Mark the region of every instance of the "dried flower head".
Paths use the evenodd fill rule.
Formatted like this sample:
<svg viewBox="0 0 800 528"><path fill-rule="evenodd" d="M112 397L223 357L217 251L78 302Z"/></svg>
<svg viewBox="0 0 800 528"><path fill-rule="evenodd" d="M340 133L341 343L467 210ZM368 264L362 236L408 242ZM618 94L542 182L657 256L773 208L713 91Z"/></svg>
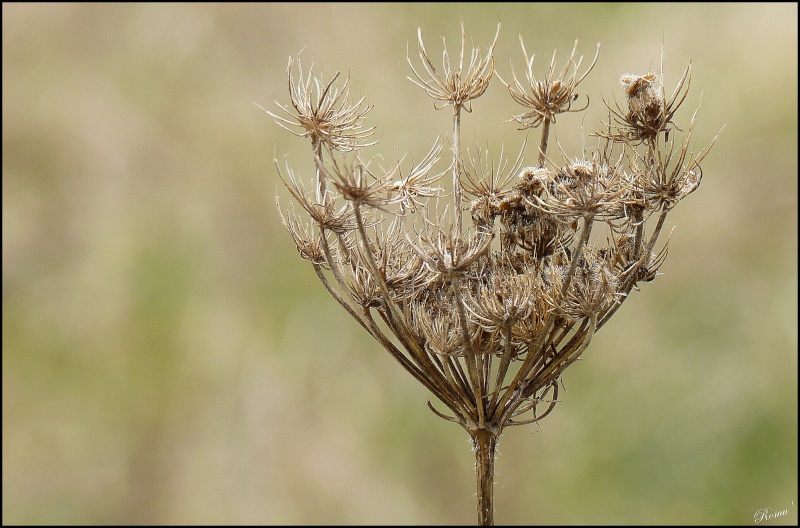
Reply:
<svg viewBox="0 0 800 528"><path fill-rule="evenodd" d="M494 61L492 54L499 35L500 24L485 57L481 58L480 51L476 48L471 49L468 66L464 68L466 36L462 19L461 24L461 47L457 67L452 63L443 37L443 64L441 72L437 71L426 50L421 35L421 28L418 29L418 53L424 69L424 77L414 66L409 56L407 60L414 74L414 78L408 77L412 82L425 90L428 95L436 101L442 101L446 104L452 104L456 110L462 108L471 113L471 107L467 103L483 94L487 88L494 71Z"/></svg>
<svg viewBox="0 0 800 528"><path fill-rule="evenodd" d="M284 118L267 111L276 121L281 126L299 137L310 137L313 144L323 144L338 151L350 151L363 146L374 145L363 141L372 135L374 127L364 128L363 123L366 115L372 108L371 104L362 108L364 97L354 103L348 102L349 90L349 76L341 87L334 86L341 73L336 73L330 81L326 83L312 73L313 65L305 77L299 59L297 60L298 80L292 72L294 61L291 57L288 62L287 73L289 83L290 101L294 111L283 105L276 103L291 119ZM289 127L298 127L299 131L293 130Z"/></svg>
<svg viewBox="0 0 800 528"><path fill-rule="evenodd" d="M448 232L438 230L432 239L423 235L420 239L424 245L420 247L409 238L408 243L417 253L431 271L439 274L444 278L451 278L458 275L463 275L477 259L486 253L492 240L492 235L480 231L475 237L459 236L452 230Z"/></svg>
<svg viewBox="0 0 800 528"><path fill-rule="evenodd" d="M557 50L553 54L547 75L538 80L533 71L533 62L535 55L528 55L521 35L519 39L525 61L525 83L521 82L512 66L512 79L510 83L503 82L507 87L513 100L529 110L514 116L513 120L517 121L523 129L537 127L544 122L554 122L557 115L566 112L579 112L587 107L572 109L572 103L580 97L575 91L577 87L593 68L596 63L599 53L600 44L598 42L595 57L584 73L579 74L579 69L583 59L582 55L576 59L577 39L569 57L564 66L558 73L556 72Z"/></svg>
<svg viewBox="0 0 800 528"><path fill-rule="evenodd" d="M432 172L433 167L441 157L442 146L438 137L432 148L420 162L413 167L405 177L399 169L399 178L392 183L392 190L398 197L398 202L403 213L408 209L411 213L415 213L418 206L425 206L428 199L436 197L440 195L442 188L435 185L450 168L450 166L437 173Z"/></svg>
<svg viewBox="0 0 800 528"><path fill-rule="evenodd" d="M640 284L654 280L667 255L668 245L656 246L668 213L701 183L701 164L710 146L696 154L690 146L696 112L681 143L667 137L677 109L686 98L688 67L671 98L666 98L658 75L622 76L627 105L611 112L615 119L596 135L606 139L574 158L564 154L560 166L546 157L550 128L558 114L583 110L572 106L577 97L576 88L596 64L597 56L581 74L582 57L576 57L577 42L564 68L557 70L555 52L545 77L534 77L531 58L522 43L526 64L524 83L513 71L508 93L527 110L513 118L524 129L543 125L537 161L526 163L525 142L513 163L500 152L496 162L487 149L468 149L464 160L460 154L461 117L486 90L494 70L493 53L498 34L483 57L475 48L465 60L466 35L461 24L461 53L456 65L444 49L442 71L435 68L417 32L422 71L412 68L413 79L437 105L453 105L452 156L445 162L440 138L422 159L405 171L402 160L385 171L352 150L361 148L373 128L363 128L363 98L353 105L347 101L349 82L340 88L312 76L288 72L292 109L278 105L293 117L276 119L283 128L300 128L293 134L310 140L316 186L312 193L287 165L277 172L299 208L278 212L302 257L310 261L318 278L344 310L446 408L428 407L438 416L463 426L475 443L479 521L485 525L493 522L492 485L495 446L505 427L540 421L555 408L564 371L583 355L594 336ZM439 180L452 169L453 192L443 192ZM465 227L461 221L468 209L472 222Z"/></svg>
<svg viewBox="0 0 800 528"><path fill-rule="evenodd" d="M625 74L620 79L620 84L625 91L626 105L625 110L617 103L613 108L607 104L611 117L607 131L598 133L601 137L605 137L616 142L635 144L656 140L662 132L667 140L673 124L673 117L686 98L689 89L691 76L691 62L687 67L677 84L671 96L667 99L662 82L663 76L663 51L660 77L653 73L642 75Z"/></svg>
<svg viewBox="0 0 800 528"><path fill-rule="evenodd" d="M369 164L357 157L344 163L339 163L331 155L331 162L328 167L320 163L322 170L327 180L331 181L345 200L355 205L364 205L374 208L382 208L395 201L392 196L394 190L393 177L397 170L397 166L389 171L376 174L370 169Z"/></svg>
<svg viewBox="0 0 800 528"><path fill-rule="evenodd" d="M287 163L286 168L286 176L284 176L276 160L276 168L279 176L287 189L295 200L308 214L311 218L320 228L329 230L335 233L342 234L353 230L356 226L352 211L352 204L345 202L338 206L336 204L337 200L332 191L326 190L322 197L315 197L306 191L302 181L298 180Z"/></svg>
<svg viewBox="0 0 800 528"><path fill-rule="evenodd" d="M319 241L319 237L312 234L312 230L297 215L293 208L284 216L276 199L276 204L282 223L286 228L294 240L298 250L302 258L308 260L317 265L325 265L326 261L324 251Z"/></svg>

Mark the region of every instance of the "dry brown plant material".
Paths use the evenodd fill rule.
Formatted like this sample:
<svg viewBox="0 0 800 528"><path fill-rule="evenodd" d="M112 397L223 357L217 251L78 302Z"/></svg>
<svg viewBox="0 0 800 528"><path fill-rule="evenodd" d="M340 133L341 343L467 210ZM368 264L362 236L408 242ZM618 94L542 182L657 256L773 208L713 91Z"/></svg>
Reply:
<svg viewBox="0 0 800 528"><path fill-rule="evenodd" d="M435 109L452 109L452 150L445 160L439 137L422 161L409 168L379 169L360 155L375 128L364 126L370 106L349 99L349 79L337 86L338 72L329 82L304 71L298 59L288 63L290 105L279 105L285 115L270 114L287 130L310 141L315 168L311 191L288 165L275 167L301 212L293 207L280 215L302 258L310 261L320 280L337 302L391 355L436 398L427 405L438 416L461 425L472 438L475 449L479 524L493 524L494 460L498 437L506 427L537 422L554 410L564 369L581 357L593 337L640 283L655 279L667 253L667 246L656 247L668 212L700 184L706 148L695 154L690 145L696 111L681 142L670 139L675 113L686 98L691 73L688 67L669 98L663 87L663 59L660 74L622 75L625 104L608 105L609 119L597 133L599 145L557 166L547 157L548 140L557 115L586 109L572 106L580 95L575 90L598 61L599 45L590 65L582 69L576 45L561 69L554 52L548 69L539 77L520 37L524 59L524 76L512 71L506 89L523 110L512 118L522 129L543 128L535 165L524 166L524 148L513 164L502 156L496 164L480 149L461 157L461 117L486 90L495 71L493 52L500 28L486 51L467 50L463 22L459 56L451 58L445 46L441 69L431 59L418 30L418 65L408 57L413 74L409 78L434 100ZM589 236L598 229L606 231L605 245L596 244ZM453 182L440 181L450 172Z"/></svg>

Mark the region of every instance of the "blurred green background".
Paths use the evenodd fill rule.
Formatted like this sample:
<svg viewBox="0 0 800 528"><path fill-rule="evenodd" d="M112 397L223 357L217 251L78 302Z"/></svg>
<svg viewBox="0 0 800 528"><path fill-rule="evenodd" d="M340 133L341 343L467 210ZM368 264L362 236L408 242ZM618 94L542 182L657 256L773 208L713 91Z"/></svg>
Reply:
<svg viewBox="0 0 800 528"><path fill-rule="evenodd" d="M601 41L599 62L582 86L593 102L588 112L560 117L554 132L568 155L579 154L582 125L588 133L604 116L602 100L620 99L619 75L657 70L663 44L667 88L671 90L690 58L694 67L690 95L676 119L685 124L702 101L695 136L702 148L727 124L703 166L704 184L668 218L675 228L663 276L634 295L593 341L582 361L568 369L560 405L539 425L507 429L500 442L495 493L498 524L748 524L762 507L788 513L768 524L797 524L797 49L797 4L510 4L22 5L3 3L3 375L3 523L263 523L475 523L473 459L466 432L425 409L426 392L359 328L325 291L280 224L273 197L288 203L272 162L285 157L301 173L311 165L307 142L287 134L253 103L275 111L274 101L287 103L286 63L298 51L307 66L351 74L353 93L376 105L367 122L378 126L381 142L369 151L392 160L408 152L419 160L450 121L409 81L406 51L414 52L418 26L433 57L441 56L441 34L455 47L461 20L482 50L503 23L495 55L500 76L523 64L517 36L521 33L540 73L557 46L563 61L576 38L589 60ZM507 120L518 110L496 78L464 122L464 139L514 152L524 139Z"/></svg>

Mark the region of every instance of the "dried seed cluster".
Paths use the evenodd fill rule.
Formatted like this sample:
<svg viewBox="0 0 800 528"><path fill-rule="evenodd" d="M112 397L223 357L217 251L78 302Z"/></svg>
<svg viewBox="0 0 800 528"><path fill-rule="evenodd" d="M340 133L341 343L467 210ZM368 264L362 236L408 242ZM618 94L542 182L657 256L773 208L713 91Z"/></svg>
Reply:
<svg viewBox="0 0 800 528"><path fill-rule="evenodd" d="M374 129L363 124L371 107L349 99L349 80L337 87L338 74L329 82L303 71L299 61L290 60L288 70L290 105L280 106L286 116L274 116L283 127L309 140L315 165L314 188L309 190L287 164L277 170L301 211L281 211L281 217L303 258L310 261L322 283L347 312L448 409L433 412L464 427L475 438L486 433L495 438L507 426L537 421L550 412L557 401L560 375L581 356L592 338L640 282L653 280L666 256L666 246L655 248L669 210L700 185L700 164L709 149L694 153L688 145L694 128L694 115L682 142L669 139L675 113L687 96L691 68L687 68L670 98L665 97L661 74L623 75L624 105L609 106L609 120L598 133L599 147L556 165L546 156L550 126L559 114L586 109L573 107L577 87L596 64L597 52L590 66L580 73L582 57L576 58L577 42L563 68L559 69L555 52L545 75L538 76L523 43L524 77L513 72L505 88L523 110L510 118L523 128L543 128L536 162L526 166L524 148L513 164L501 156L496 164L481 149L462 157L460 142L461 117L486 90L495 71L493 52L500 30L484 54L477 48L468 51L462 22L460 54L456 62L444 50L442 69L436 69L418 32L419 68L410 61L413 81L433 99L435 108L453 111L452 153L448 161L439 138L421 162L405 169L402 162L386 170L360 155ZM451 172L452 189L441 179Z"/></svg>

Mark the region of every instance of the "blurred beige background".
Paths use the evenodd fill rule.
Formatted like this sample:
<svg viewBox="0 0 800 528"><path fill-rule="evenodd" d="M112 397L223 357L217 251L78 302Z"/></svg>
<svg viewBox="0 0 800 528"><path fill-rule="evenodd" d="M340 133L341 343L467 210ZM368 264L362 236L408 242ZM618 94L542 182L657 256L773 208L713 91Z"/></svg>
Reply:
<svg viewBox="0 0 800 528"><path fill-rule="evenodd" d="M253 102L270 109L288 101L285 68L291 54L326 71L350 73L354 95L366 94L382 141L370 151L393 160L408 152L420 159L449 122L407 78L406 49L413 51L419 26L433 56L440 55L442 34L455 46L460 18L477 45L488 45L499 21L503 24L495 55L500 76L521 65L520 33L541 71L557 46L564 58L577 37L586 56L602 43L598 65L582 85L592 102L589 112L561 117L555 131L566 152L578 154L581 125L591 131L604 115L602 99L619 98L618 76L657 68L663 43L667 88L671 88L690 59L694 67L690 96L676 118L684 124L702 101L695 138L702 148L727 124L703 166L703 185L670 216L668 228L675 228L663 276L642 288L598 334L582 360L567 371L562 402L540 425L506 430L497 457L496 514L497 523L748 524L758 509L788 512L769 524L797 523L797 58L797 4L568 4L18 5L3 3L3 12L3 439L3 523L375 524L475 522L473 459L466 433L425 409L426 392L363 332L327 294L280 224L273 197L282 195L272 158L286 158L299 172L310 165L308 144L282 131ZM514 151L523 138L507 120L517 110L496 78L464 122L464 138Z"/></svg>

